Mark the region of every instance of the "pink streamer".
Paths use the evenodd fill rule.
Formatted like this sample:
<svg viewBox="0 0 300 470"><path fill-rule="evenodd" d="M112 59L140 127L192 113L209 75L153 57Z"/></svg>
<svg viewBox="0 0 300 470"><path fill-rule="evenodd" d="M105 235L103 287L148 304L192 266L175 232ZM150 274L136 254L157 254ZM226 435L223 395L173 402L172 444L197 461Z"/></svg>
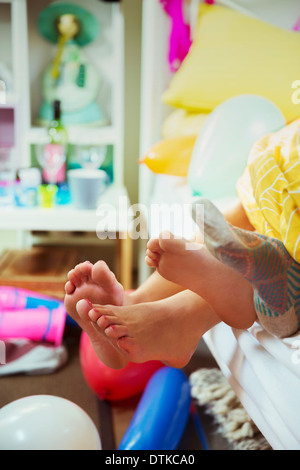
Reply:
<svg viewBox="0 0 300 470"><path fill-rule="evenodd" d="M190 27L185 23L183 13L183 0L160 0L160 4L161 3L166 13L170 16L171 20L171 29L169 41L169 52L168 57L170 70L173 72L177 71L188 52L191 44L190 33Z"/></svg>
<svg viewBox="0 0 300 470"><path fill-rule="evenodd" d="M300 17L299 17L296 23L293 28L293 31L300 31Z"/></svg>

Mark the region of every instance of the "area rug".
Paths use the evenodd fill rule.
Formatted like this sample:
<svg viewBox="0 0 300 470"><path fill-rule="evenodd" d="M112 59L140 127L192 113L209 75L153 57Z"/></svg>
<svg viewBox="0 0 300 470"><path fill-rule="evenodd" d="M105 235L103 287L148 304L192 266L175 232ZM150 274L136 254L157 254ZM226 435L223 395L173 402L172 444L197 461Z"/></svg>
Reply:
<svg viewBox="0 0 300 470"><path fill-rule="evenodd" d="M206 410L214 419L218 427L218 431L227 439L234 450L273 450L243 407L241 403L227 381L222 372L218 369L212 369L201 369L191 374L189 379L191 387L191 394L198 405L205 406Z"/></svg>

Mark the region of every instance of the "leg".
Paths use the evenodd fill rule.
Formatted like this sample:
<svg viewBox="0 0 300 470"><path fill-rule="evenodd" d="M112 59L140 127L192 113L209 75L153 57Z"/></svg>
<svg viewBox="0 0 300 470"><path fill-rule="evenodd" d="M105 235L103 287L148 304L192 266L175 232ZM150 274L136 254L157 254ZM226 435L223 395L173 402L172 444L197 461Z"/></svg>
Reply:
<svg viewBox="0 0 300 470"><path fill-rule="evenodd" d="M183 240L175 239L169 234L163 234L159 239L150 240L148 244L147 257L146 261L150 266L155 267L162 276L191 290L199 295L209 303L219 318L230 326L241 329L245 329L250 327L256 319L256 314L253 304L253 289L250 283L230 267L223 264L210 254L204 245L187 243Z"/></svg>
<svg viewBox="0 0 300 470"><path fill-rule="evenodd" d="M210 306L198 295L190 291L184 291L163 300L122 307L114 306L95 306L89 313L90 318L105 335L114 348L120 351L122 355L131 361L140 363L150 360L159 360L170 366L180 368L187 364L195 350L200 339L204 333L217 324L220 320Z"/></svg>
<svg viewBox="0 0 300 470"><path fill-rule="evenodd" d="M254 289L254 304L260 321L267 330L274 335L284 337L295 333L300 328L300 311L298 299L300 286L300 266L289 254L280 240L237 228L230 225L214 205L210 201L201 200L205 207L204 228L204 236L205 245L214 257L240 274L251 283Z"/></svg>
<svg viewBox="0 0 300 470"><path fill-rule="evenodd" d="M248 219L245 211L239 199L235 200L230 206L227 207L223 214L228 223L236 227L241 228L245 230L253 231L255 230L251 223L250 223Z"/></svg>

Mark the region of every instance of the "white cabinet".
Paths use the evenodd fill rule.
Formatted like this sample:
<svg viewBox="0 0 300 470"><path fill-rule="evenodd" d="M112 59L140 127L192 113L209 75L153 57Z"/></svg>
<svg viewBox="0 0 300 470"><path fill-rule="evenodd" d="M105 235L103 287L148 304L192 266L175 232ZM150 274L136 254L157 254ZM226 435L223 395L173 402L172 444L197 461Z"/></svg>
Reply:
<svg viewBox="0 0 300 470"><path fill-rule="evenodd" d="M57 50L56 45L42 37L37 28L37 21L41 11L53 2L49 0L0 0L0 63L6 63L11 72L11 81L5 103L0 104L0 171L5 165L14 170L31 166L35 145L44 142L47 134L46 127L40 125L39 110L42 100L42 76L45 68L54 57ZM121 244L121 267L126 286L130 288L131 266L131 242L127 232L127 226L119 222L127 220L129 204L127 192L124 186L124 21L121 2L103 2L99 0L64 0L64 3L76 4L92 13L99 24L99 33L95 39L83 48L85 56L94 65L101 80L97 101L106 119L105 123L89 125L74 124L66 126L71 149L79 145L104 145L108 147L112 159L113 181L105 198L105 204L111 204L116 211L126 211L115 218L115 227L109 227L112 231L123 235L118 238ZM74 225L74 221L79 219L79 215L73 207L47 209L0 206L0 230L18 230L22 231L39 230L67 231L78 230L78 223ZM87 226L81 225L81 230L96 232L97 223L95 211L85 211L84 218ZM5 152L1 152L1 146L6 145L13 146L10 159L3 163ZM4 141L7 134L5 128L13 126L13 136L8 143Z"/></svg>
<svg viewBox="0 0 300 470"><path fill-rule="evenodd" d="M0 61L1 67L0 74L6 81L6 98L1 100L0 109L0 120L3 127L0 133L0 149L9 149L8 153L12 169L16 169L21 164L26 151L26 146L27 132L29 128L29 81L27 55L28 51L27 46L27 21L26 2L23 0L12 0L8 1L0 0ZM3 151L1 163L5 167L4 157L7 152ZM7 141L6 137L8 132L12 137Z"/></svg>
<svg viewBox="0 0 300 470"><path fill-rule="evenodd" d="M122 8L121 3L107 3L97 0L73 0L68 3L78 4L93 14L99 25L99 34L93 41L82 48L84 54L96 69L100 78L100 88L97 101L104 115L106 121L105 125L75 125L67 127L70 144L95 144L111 146L113 158L114 180L116 184L123 184L123 153L124 75L124 61L123 57L124 31ZM45 130L37 125L37 118L42 99L42 93L41 80L43 72L56 51L56 47L40 35L37 28L37 19L40 13L52 1L46 0L41 1L33 0L27 1L29 60L29 80L31 101L30 118L30 126L28 134L28 142L33 144L43 141L45 135Z"/></svg>
<svg viewBox="0 0 300 470"><path fill-rule="evenodd" d="M12 73L13 88L7 96L6 107L10 106L16 111L15 126L15 153L17 157L14 161L15 167L30 166L31 162L31 145L43 142L46 136L46 130L44 126L40 126L38 116L42 98L42 76L45 69L56 54L56 45L42 37L38 30L37 21L40 12L53 2L49 0L0 0L0 17L1 31L0 62L8 63ZM123 49L124 45L124 29L122 9L121 3L107 3L97 0L67 0L68 3L78 4L93 14L99 24L99 34L91 43L83 47L84 54L97 70L100 78L100 88L97 100L105 118L105 125L73 125L67 127L70 144L95 144L111 146L111 150L113 161L114 183L123 185L123 165L124 77Z"/></svg>

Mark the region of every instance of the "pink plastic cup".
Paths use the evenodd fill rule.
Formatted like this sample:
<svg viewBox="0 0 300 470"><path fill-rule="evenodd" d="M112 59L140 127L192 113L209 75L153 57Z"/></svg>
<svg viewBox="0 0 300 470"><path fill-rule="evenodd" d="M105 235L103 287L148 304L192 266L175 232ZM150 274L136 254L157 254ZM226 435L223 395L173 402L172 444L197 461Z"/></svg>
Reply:
<svg viewBox="0 0 300 470"><path fill-rule="evenodd" d="M45 307L41 307L32 309L16 310L8 310L0 313L0 339L17 338L25 338L33 341L54 343L55 346L59 346L62 342L66 319L66 312L62 305L60 307L50 310Z"/></svg>

